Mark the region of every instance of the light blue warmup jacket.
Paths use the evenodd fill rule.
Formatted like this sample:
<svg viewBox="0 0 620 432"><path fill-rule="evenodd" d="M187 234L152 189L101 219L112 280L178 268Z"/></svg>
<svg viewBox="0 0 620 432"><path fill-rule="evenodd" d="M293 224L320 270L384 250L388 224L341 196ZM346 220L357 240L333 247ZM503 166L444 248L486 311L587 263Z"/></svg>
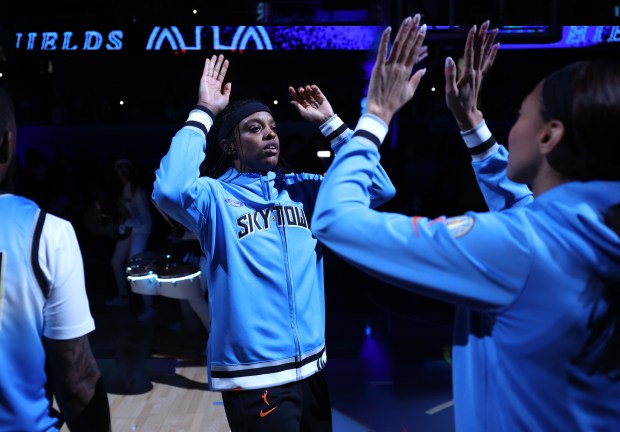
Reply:
<svg viewBox="0 0 620 432"><path fill-rule="evenodd" d="M352 140L336 157L321 187L312 222L313 231L319 240L342 257L370 274L402 288L459 306L455 326L453 353L453 379L456 428L462 432L479 431L620 431L620 236L605 222L605 213L620 202L620 181L569 182L550 189L533 200L528 189L510 182L506 177L507 151L495 142L483 124L478 131L480 152L474 159L473 166L491 212L466 214L458 217L433 219L379 212L369 209L368 187L379 160L378 146L387 130L373 137L365 125L368 121L363 115Z"/></svg>
<svg viewBox="0 0 620 432"><path fill-rule="evenodd" d="M326 363L323 275L323 257L321 245L311 233L309 223L313 213L315 200L323 177L317 174L286 174L272 171L265 173L239 173L232 167L218 179L200 177L199 168L205 156L206 133L213 123L211 117L197 106L190 114L188 122L174 137L170 148L156 173L153 198L162 210L196 234L208 261L207 281L212 324L207 351L209 385L212 390L252 389L269 387L303 379L322 369ZM395 190L383 169L377 166L369 187L373 205L379 205L394 196ZM349 143L351 132L338 117L334 116L320 128L330 140L335 151Z"/></svg>

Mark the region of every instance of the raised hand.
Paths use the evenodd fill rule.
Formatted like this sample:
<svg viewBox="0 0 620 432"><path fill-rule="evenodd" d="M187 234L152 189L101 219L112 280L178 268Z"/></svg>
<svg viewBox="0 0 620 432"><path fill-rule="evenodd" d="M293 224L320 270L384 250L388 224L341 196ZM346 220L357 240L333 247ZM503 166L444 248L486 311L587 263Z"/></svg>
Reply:
<svg viewBox="0 0 620 432"><path fill-rule="evenodd" d="M316 125L320 125L333 116L334 112L329 102L317 85L301 86L296 90L290 85L289 92L292 98L291 103L297 110L304 119Z"/></svg>
<svg viewBox="0 0 620 432"><path fill-rule="evenodd" d="M483 117L482 113L477 107L478 96L483 78L488 72L493 64L499 45L498 43L494 43L498 30L494 29L489 32L489 21L482 23L477 34L475 24L468 33L464 53L464 64L462 73L457 82L457 72L455 63L450 57L446 58L445 67L445 77L446 81L445 92L446 102L461 130L467 130L472 128L482 121Z"/></svg>
<svg viewBox="0 0 620 432"><path fill-rule="evenodd" d="M416 14L413 18L409 17L404 20L395 38L391 52L387 58L388 42L391 29L389 27L385 29L382 35L375 65L373 69L369 85L367 100L367 112L378 116L389 124L395 112L399 110L402 106L412 98L419 83L426 70L422 69L411 75L413 67L419 57L426 32L426 25L419 27L420 15Z"/></svg>
<svg viewBox="0 0 620 432"><path fill-rule="evenodd" d="M198 104L206 107L216 115L228 105L231 91L231 83L227 83L223 85L224 79L229 65L229 61L224 59L224 56L220 54L218 57L214 55L210 58L206 59L200 82L198 100Z"/></svg>

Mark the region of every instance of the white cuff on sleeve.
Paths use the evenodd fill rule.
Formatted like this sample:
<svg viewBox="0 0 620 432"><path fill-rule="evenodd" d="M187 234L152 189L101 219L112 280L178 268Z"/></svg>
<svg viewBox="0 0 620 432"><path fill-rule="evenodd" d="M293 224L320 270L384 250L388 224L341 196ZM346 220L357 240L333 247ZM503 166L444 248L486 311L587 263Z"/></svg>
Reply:
<svg viewBox="0 0 620 432"><path fill-rule="evenodd" d="M472 148L477 146L483 143L489 139L492 135L489 129L486 124L484 118L480 123L473 128L466 131L462 131L461 135L465 143L468 148Z"/></svg>
<svg viewBox="0 0 620 432"><path fill-rule="evenodd" d="M350 134L350 130L342 120L335 113L332 117L322 124L319 128L322 134L333 144L343 139Z"/></svg>
<svg viewBox="0 0 620 432"><path fill-rule="evenodd" d="M366 139L378 147L380 146L388 132L388 126L382 119L375 115L366 113L360 117L354 133L354 137Z"/></svg>
<svg viewBox="0 0 620 432"><path fill-rule="evenodd" d="M198 122L204 125L207 131L212 127L213 123L213 119L205 112L198 109L193 109L190 113L188 117L187 122L194 121Z"/></svg>

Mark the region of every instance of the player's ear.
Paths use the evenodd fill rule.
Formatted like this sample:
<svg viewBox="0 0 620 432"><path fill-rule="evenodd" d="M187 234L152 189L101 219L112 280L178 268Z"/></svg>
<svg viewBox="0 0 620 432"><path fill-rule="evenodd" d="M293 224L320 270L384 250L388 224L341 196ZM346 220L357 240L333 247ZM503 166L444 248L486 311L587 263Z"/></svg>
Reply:
<svg viewBox="0 0 620 432"><path fill-rule="evenodd" d="M565 131L563 123L557 120L551 120L544 125L541 133L541 137L539 145L541 150L541 153L546 155L550 153L561 143L565 133Z"/></svg>
<svg viewBox="0 0 620 432"><path fill-rule="evenodd" d="M238 158L236 149L235 148L234 141L229 139L222 139L220 143L223 152L234 160Z"/></svg>

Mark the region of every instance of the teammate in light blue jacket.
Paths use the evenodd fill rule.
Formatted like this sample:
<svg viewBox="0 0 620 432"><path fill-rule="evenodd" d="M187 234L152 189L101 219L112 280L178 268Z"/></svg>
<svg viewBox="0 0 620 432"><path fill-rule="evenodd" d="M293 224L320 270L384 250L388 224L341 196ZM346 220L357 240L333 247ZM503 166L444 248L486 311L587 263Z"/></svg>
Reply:
<svg viewBox="0 0 620 432"><path fill-rule="evenodd" d="M409 75L423 32L411 32L408 44L395 45L386 62L388 33L384 33L367 98L368 112L384 120L380 135L367 129L368 115L361 118L352 140L336 157L320 190L312 223L314 235L342 257L367 272L399 287L458 305L453 353L453 376L456 428L463 431L620 431L620 172L612 155L620 139L620 64L609 62L581 62L563 68L542 80L523 102L518 120L509 134L510 155L494 141L475 103L481 79L494 59L496 49L485 23L476 37L475 27L468 36L463 77L456 83L454 61L446 59L446 97L474 157L473 165L492 212L466 214L459 217L434 219L376 212L369 208L368 185L379 160L378 148L394 113L413 96L423 72ZM515 183L531 185L535 201L526 190Z"/></svg>
<svg viewBox="0 0 620 432"><path fill-rule="evenodd" d="M174 137L169 151L156 173L153 198L161 209L197 235L208 261L209 304L212 321L207 353L209 387L213 390L222 391L227 417L232 430L331 430L331 410L327 388L322 372L326 362L323 275L323 256L320 243L312 235L309 225L322 175L287 172L279 165L280 145L275 122L268 107L256 100L242 100L229 103L231 84L223 85L229 62L220 55L206 60L200 84L198 105L191 111L187 123ZM347 146L351 132L335 114L318 87L307 86L289 90L301 116L319 126L325 136L329 138L335 151ZM375 206L394 196L394 188L382 168L377 167L372 176L369 193ZM209 176L199 176L206 150Z"/></svg>

